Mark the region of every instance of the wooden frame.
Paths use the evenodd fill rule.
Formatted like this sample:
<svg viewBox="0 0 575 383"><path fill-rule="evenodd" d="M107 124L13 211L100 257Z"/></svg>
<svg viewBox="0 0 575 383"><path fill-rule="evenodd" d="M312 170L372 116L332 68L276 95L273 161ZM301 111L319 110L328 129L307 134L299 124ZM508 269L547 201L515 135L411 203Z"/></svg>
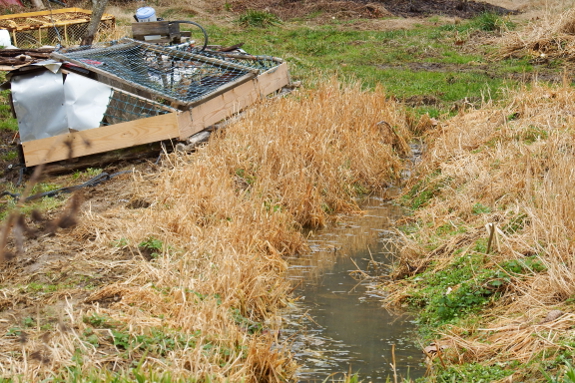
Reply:
<svg viewBox="0 0 575 383"><path fill-rule="evenodd" d="M47 16L51 18L60 14L73 13L82 13L87 15L91 15L93 11L79 8L65 8L61 9L40 11L16 14L12 14L0 16L0 21L5 20L10 20L22 18L32 18L40 16ZM17 25L6 28L10 31L21 31L33 29L52 27L57 26L55 27L79 23L89 23L89 18L68 20L61 21L57 20L46 22L39 20L33 20L38 22L38 24L30 25L19 25L15 22L13 23ZM101 21L106 21L110 20L115 21L115 16L108 14L103 14Z"/></svg>
<svg viewBox="0 0 575 383"><path fill-rule="evenodd" d="M59 28L63 28L63 37L65 45L71 45L80 43L81 35L70 38L72 31L83 24L88 25L92 11L79 8L64 8L62 9L50 10L6 15L0 16L0 24L4 24L0 28L9 30L14 45L22 47L32 47L44 45L42 42L43 37L49 37L49 32ZM108 14L103 14L99 24L98 31L100 31L104 28L115 28L115 16ZM85 16L69 20L63 20L58 17L69 13L75 13L84 15ZM30 42L30 38L37 41ZM25 21L30 21L33 23L25 23ZM37 40L34 35L37 33Z"/></svg>
<svg viewBox="0 0 575 383"><path fill-rule="evenodd" d="M218 122L227 118L253 104L259 100L289 84L290 80L286 62L277 66L250 80L244 82L187 110L92 129L21 143L25 160L26 167L94 154L170 139L185 139Z"/></svg>

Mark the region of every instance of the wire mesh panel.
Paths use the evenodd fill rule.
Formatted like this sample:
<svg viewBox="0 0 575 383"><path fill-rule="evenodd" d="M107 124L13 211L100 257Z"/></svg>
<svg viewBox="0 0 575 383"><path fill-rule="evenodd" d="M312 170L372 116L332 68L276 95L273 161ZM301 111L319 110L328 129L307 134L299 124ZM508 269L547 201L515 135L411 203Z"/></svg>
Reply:
<svg viewBox="0 0 575 383"><path fill-rule="evenodd" d="M230 84L254 77L272 65L272 61L254 64L257 60L245 61L228 59L198 52L188 52L129 39L124 39L119 41L85 47L65 49L53 54L53 57L71 62L87 69L103 74L132 85L137 89L144 89L152 92L156 98L173 101L181 105L187 105L203 99L217 92ZM278 61L273 64L279 65Z"/></svg>
<svg viewBox="0 0 575 383"><path fill-rule="evenodd" d="M270 56L256 56L247 54L226 52L202 51L195 47L178 46L178 50L194 53L238 64L254 69L262 71L268 70L281 64L284 60Z"/></svg>
<svg viewBox="0 0 575 383"><path fill-rule="evenodd" d="M177 112L177 110L168 107L159 103L149 100L115 89L111 94L109 103L101 124L103 126L136 120L149 117L152 117L173 112Z"/></svg>
<svg viewBox="0 0 575 383"><path fill-rule="evenodd" d="M34 12L0 16L0 29L7 29L10 33L13 45L22 48L36 48L45 45L72 45L79 44L86 32L91 16L91 11L85 10L78 8L67 8L58 10ZM98 28L98 33L103 34L111 33L115 27L115 19L113 15L104 14Z"/></svg>

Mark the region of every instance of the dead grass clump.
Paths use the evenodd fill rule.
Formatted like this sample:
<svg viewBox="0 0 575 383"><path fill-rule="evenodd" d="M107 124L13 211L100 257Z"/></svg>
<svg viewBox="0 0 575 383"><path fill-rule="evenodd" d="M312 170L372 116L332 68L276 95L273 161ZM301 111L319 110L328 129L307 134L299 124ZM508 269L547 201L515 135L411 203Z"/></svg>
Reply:
<svg viewBox="0 0 575 383"><path fill-rule="evenodd" d="M575 294L575 265L573 261L575 229L574 193L571 184L575 181L573 135L575 124L575 93L570 86L551 87L534 84L529 88L510 94L508 100L499 105L487 105L480 110L464 112L429 132L429 146L419 167L419 175L412 182L406 198L418 208L407 224L413 234L406 235L407 246L399 260L398 277L410 276L424 271L431 266L437 271L470 254L483 255L482 264L474 269L475 274L485 270L496 270L506 281L500 299L491 301L491 314L482 315L480 326L489 330L454 328L444 334L457 346L458 362L483 362L494 363L515 360L526 362L548 349L543 355L562 349L561 341L570 341L571 315L543 326L532 318L544 318L548 312L558 308L567 311L567 300ZM391 298L401 302L413 295L413 281L402 280L387 287L392 291ZM509 265L532 265L539 262L536 268L515 269ZM515 321L529 324L522 327L507 326Z"/></svg>
<svg viewBox="0 0 575 383"><path fill-rule="evenodd" d="M508 32L503 35L499 41L501 47L499 53L504 57L521 57L526 56L530 57L537 62L546 62L551 59L561 58L571 60L575 59L575 10L571 8L560 14L550 13L546 13L540 18L531 22L521 30Z"/></svg>
<svg viewBox="0 0 575 383"><path fill-rule="evenodd" d="M327 223L333 215L357 212L356 197L362 193L383 191L391 180L399 176L400 156L409 153L405 115L381 92L362 91L359 85L342 85L331 79L315 90L301 90L289 97L268 100L211 138L210 143L191 155L170 155L157 173L134 172L118 189L98 198L108 200L107 209L89 198L75 228L56 231L50 239L54 249L74 248L73 252L55 254L42 261L19 259L5 267L2 282L15 287L3 289L6 299L14 299L11 312L1 314L0 330L9 335L0 345L0 374L34 382L53 377L64 380L74 375L97 381L109 381L118 376L129 381L139 374L149 381L159 381L168 373L173 380L192 376L199 381L280 382L292 376L295 367L278 336L277 311L286 304L291 286L283 276L287 266L284 257L308 251L302 227L318 228ZM39 241L34 247L39 255L43 245ZM147 202L134 206L135 199ZM31 262L36 271L27 272ZM15 301L19 295L30 299Z"/></svg>

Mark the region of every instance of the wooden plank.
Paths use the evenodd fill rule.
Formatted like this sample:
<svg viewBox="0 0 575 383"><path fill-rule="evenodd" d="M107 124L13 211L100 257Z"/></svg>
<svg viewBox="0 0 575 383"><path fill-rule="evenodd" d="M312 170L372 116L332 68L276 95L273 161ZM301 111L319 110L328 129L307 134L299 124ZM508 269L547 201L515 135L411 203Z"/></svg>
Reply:
<svg viewBox="0 0 575 383"><path fill-rule="evenodd" d="M148 35L170 35L170 26L168 21L160 21L158 22L142 22L132 23L132 33L135 38L142 37Z"/></svg>
<svg viewBox="0 0 575 383"><path fill-rule="evenodd" d="M286 62L279 66L263 73L263 74L252 80L227 91L196 106L191 109L192 122L188 127L180 123L180 138L184 139L204 129L237 113L271 93L275 92L290 83L289 75Z"/></svg>
<svg viewBox="0 0 575 383"><path fill-rule="evenodd" d="M0 20L8 19L21 18L40 16L49 16L51 13L54 14L73 12L79 12L84 10L77 8L66 8L64 9L56 10L50 11L50 10L31 12L15 14L12 14L0 16Z"/></svg>
<svg viewBox="0 0 575 383"><path fill-rule="evenodd" d="M178 122L178 113L167 114L98 128L51 137L22 143L26 166L28 167L46 163L124 148L179 137Z"/></svg>
<svg viewBox="0 0 575 383"><path fill-rule="evenodd" d="M264 97L276 91L289 84L290 82L289 72L287 66L285 62L280 65L267 71L262 74L257 78L261 96Z"/></svg>
<svg viewBox="0 0 575 383"><path fill-rule="evenodd" d="M204 129L194 125L192 120L191 111L188 111L183 112L179 113L178 117L179 133L179 138L184 139L195 134Z"/></svg>
<svg viewBox="0 0 575 383"><path fill-rule="evenodd" d="M49 10L31 12L15 14L12 14L0 16L0 20L20 18L34 17L39 16L50 16L55 14L76 13L83 13L88 15L92 15L92 11L80 8L75 7L73 8L68 8ZM105 13L101 19L110 19L114 17L114 16Z"/></svg>
<svg viewBox="0 0 575 383"><path fill-rule="evenodd" d="M180 138L184 139L201 130L237 113L246 107L254 103L260 99L260 93L255 80L251 80L212 99L191 109L192 117L192 123L187 127L180 126Z"/></svg>
<svg viewBox="0 0 575 383"><path fill-rule="evenodd" d="M255 78L257 76L253 73L248 73L233 81L222 85L199 100L191 103L188 103L187 107L193 107L204 103L219 95L224 93L231 89L235 88L248 81Z"/></svg>

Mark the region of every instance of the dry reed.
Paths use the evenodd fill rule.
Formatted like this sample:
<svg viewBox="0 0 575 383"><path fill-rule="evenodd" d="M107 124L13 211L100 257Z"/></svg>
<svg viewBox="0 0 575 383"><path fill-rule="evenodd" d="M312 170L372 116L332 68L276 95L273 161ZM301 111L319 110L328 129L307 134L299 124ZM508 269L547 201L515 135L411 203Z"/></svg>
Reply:
<svg viewBox="0 0 575 383"><path fill-rule="evenodd" d="M65 379L76 373L104 381L111 375L132 377L133 368L157 374L169 370L172 378L194 377L200 381L278 382L290 377L295 367L277 334L277 310L285 304L290 287L283 275L287 265L283 257L308 251L302 227L320 228L334 215L358 211L355 199L360 192L382 191L401 169L400 155L407 155L409 136L402 111L379 90L370 93L355 85L344 86L331 79L315 90L300 90L290 97L266 101L211 138L209 144L191 155L170 154L157 172L137 172L105 186L107 190L87 201L77 227L56 232L42 242L28 241L26 256L4 265L0 330L11 335L0 341L0 375L21 377L26 381L38 381L58 374Z"/></svg>
<svg viewBox="0 0 575 383"><path fill-rule="evenodd" d="M391 301L401 302L410 296L411 282L400 278L421 272L432 265L434 270L442 270L456 258L471 253L474 244L479 238L488 239L485 224L493 224L498 228L497 241L491 253L484 256L484 267L497 269L497 264L511 260L523 260L536 255L545 266L546 271L511 278L506 290L491 311L483 314L480 326L488 330L453 327L443 335L452 344L451 355L455 363L470 362L496 363L517 360L524 363L539 355L548 356L562 348L561 342L570 339L574 319L571 314L544 324L540 322L552 309L561 308L567 310L566 300L575 294L574 262L575 212L573 201L575 196L572 185L575 180L573 133L575 126L575 91L568 85L553 87L534 84L511 94L505 102L485 105L482 109L462 113L427 133L429 145L419 168L419 176L412 181L412 186L422 180L426 190L432 190L434 196L407 221L420 226L416 238L405 236L406 245L400 256L395 275L399 280L389 285ZM437 230L442 224L456 228L467 227L467 232L437 239ZM486 207L481 214L474 210L477 206ZM431 245L435 250L425 250Z"/></svg>
<svg viewBox="0 0 575 383"><path fill-rule="evenodd" d="M509 31L496 41L501 45L498 54L504 57L530 57L536 62L544 63L550 60L559 58L571 60L575 59L575 9L571 8L559 14L555 12L542 12L542 17L531 21L529 24L517 31Z"/></svg>

